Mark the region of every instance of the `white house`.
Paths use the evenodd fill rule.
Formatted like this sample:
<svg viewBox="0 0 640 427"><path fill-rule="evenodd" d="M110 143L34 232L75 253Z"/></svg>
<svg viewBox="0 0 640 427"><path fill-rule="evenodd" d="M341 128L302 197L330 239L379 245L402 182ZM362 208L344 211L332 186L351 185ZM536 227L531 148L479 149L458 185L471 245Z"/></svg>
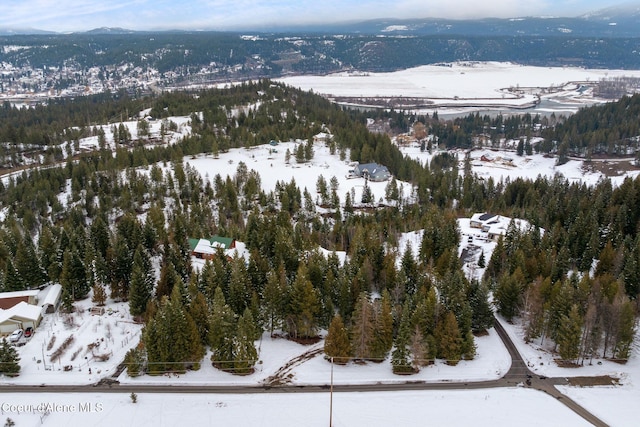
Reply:
<svg viewBox="0 0 640 427"><path fill-rule="evenodd" d="M512 221L517 229L523 232L529 230L532 226L529 221L521 219L513 219L509 217L486 213L475 213L470 220L470 227L482 230L488 239L495 241L499 240L500 236L504 236L507 232L508 228ZM542 228L540 232L544 232Z"/></svg>
<svg viewBox="0 0 640 427"><path fill-rule="evenodd" d="M0 335L6 335L10 334L17 329L25 329L31 326L34 330L39 325L42 319L42 309L38 306L29 304L23 301L7 310L0 310Z"/></svg>

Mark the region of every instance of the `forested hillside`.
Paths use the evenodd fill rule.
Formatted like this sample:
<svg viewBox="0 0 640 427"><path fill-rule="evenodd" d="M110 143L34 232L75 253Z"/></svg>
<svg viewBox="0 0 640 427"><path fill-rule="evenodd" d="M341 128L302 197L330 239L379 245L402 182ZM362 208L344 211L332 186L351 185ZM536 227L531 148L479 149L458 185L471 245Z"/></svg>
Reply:
<svg viewBox="0 0 640 427"><path fill-rule="evenodd" d="M0 186L0 289L8 291L37 287L51 280L63 284L63 309L72 310L74 300L91 297L99 305L108 297L129 302L131 313L146 324L141 346L127 356L131 375L197 369L207 348L212 350L211 362L220 369L248 374L257 360L254 341L264 329L303 342L313 342L323 328L329 330L324 351L338 361L391 359L395 372L412 372L437 357L454 364L462 358L474 358L474 335L490 327L493 320L488 297L492 290L500 312L508 318L524 316L532 338L543 336L554 340L563 359L571 361L596 355L625 359L629 355L640 284L640 240L639 236L640 180L628 180L615 189L608 180L591 187L559 178L498 182L473 176L467 160L460 171L454 154L440 154L427 166L404 157L388 136L368 132L365 113L344 110L317 96L265 80L224 89L132 99L118 93L24 110L3 107L0 127L8 152L3 163L14 172ZM279 182L275 190L263 190L260 175L239 163L235 175L203 177L183 161L190 156L217 156L232 149L288 140L307 140L324 129L334 134L329 150L341 159L385 164L395 177L389 184L386 204L365 204L340 196L332 184L318 182L314 196L294 182ZM484 119L474 115L449 124L432 117L410 117L397 113L376 113L401 130L419 119L443 146L476 146L479 133L488 134L488 144L498 144L507 137L529 145L536 132L549 133L550 152L556 150L563 130L574 123L578 137L589 130L578 124L592 116L612 117L602 127L609 130L626 121L617 117L638 101L634 98L581 112L570 119L549 123L537 117ZM484 211L527 219L535 226L522 234L511 228L488 260L484 281L471 280L463 273L456 218ZM223 235L245 243L249 258L216 256L200 270L193 268L188 238ZM138 114L143 109L170 129L173 116L189 116L191 131L176 143L150 139ZM418 256L397 250L400 233L424 229ZM399 198L395 179L409 181L414 187L415 198ZM80 151L79 140L92 136L101 142L96 150ZM26 144L42 147L43 152L28 158L17 155ZM308 151L292 155L300 164L314 157L312 144L307 142ZM138 137L130 136L121 121L138 120ZM347 252L344 264L333 251Z"/></svg>
<svg viewBox="0 0 640 427"><path fill-rule="evenodd" d="M109 77L104 73L117 73L115 67L126 66L157 69L161 73L175 72L188 79L203 67L211 67L209 78L224 79L231 75L248 78L257 76L272 77L288 73L323 73L352 68L363 71L389 71L442 62L469 61L504 61L543 66L583 66L593 68L616 68L631 69L640 67L637 38L597 37L578 37L573 35L529 36L481 35L450 34L407 36L390 34L380 35L356 34L308 34L301 32L294 34L255 33L249 36L233 33L207 32L159 32L161 33L33 35L0 36L0 60L16 67L28 66L40 69L63 67L75 67L78 72L90 67L101 67L103 78Z"/></svg>

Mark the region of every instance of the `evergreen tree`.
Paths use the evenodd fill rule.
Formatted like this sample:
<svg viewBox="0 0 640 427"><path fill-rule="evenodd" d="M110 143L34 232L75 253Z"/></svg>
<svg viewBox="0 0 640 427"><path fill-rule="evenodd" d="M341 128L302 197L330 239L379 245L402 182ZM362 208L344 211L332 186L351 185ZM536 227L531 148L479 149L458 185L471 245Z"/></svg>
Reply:
<svg viewBox="0 0 640 427"><path fill-rule="evenodd" d="M183 307L181 291L176 287L173 291L170 299L164 296L157 311L147 324L143 333L143 340L145 345L150 373L174 372L183 373L188 369L198 369L200 361L204 355L204 348L201 343L196 326L193 320Z"/></svg>
<svg viewBox="0 0 640 427"><path fill-rule="evenodd" d="M202 344L203 346L208 344L208 339L210 327L209 326L209 308L204 294L198 291L189 304L188 311L191 317L194 321Z"/></svg>
<svg viewBox="0 0 640 427"><path fill-rule="evenodd" d="M38 250L42 268L48 279L53 282L58 281L59 271L59 266L57 263L57 253L58 249L56 240L50 227L44 225L42 228L40 237L38 241Z"/></svg>
<svg viewBox="0 0 640 427"><path fill-rule="evenodd" d="M305 161L309 161L313 159L314 153L313 146L313 142L310 138L310 140L307 140L306 144L304 144L304 157Z"/></svg>
<svg viewBox="0 0 640 427"><path fill-rule="evenodd" d="M305 147L302 143L298 145L296 151L295 149L295 154L296 162L299 163L303 163L306 161L305 158Z"/></svg>
<svg viewBox="0 0 640 427"><path fill-rule="evenodd" d="M504 316L507 321L510 321L519 314L520 294L520 282L518 278L522 278L522 274L509 275L505 273L501 278L498 284L495 294L498 307L498 312Z"/></svg>
<svg viewBox="0 0 640 427"><path fill-rule="evenodd" d="M167 296L171 294L174 288L179 281L179 277L175 269L173 262L169 256L164 256L162 262L160 273L160 277L157 285L155 291L155 298L159 301L163 296Z"/></svg>
<svg viewBox="0 0 640 427"><path fill-rule="evenodd" d="M347 192L345 197L345 201L344 210L347 214L351 214L354 212L353 207L352 200L351 196L349 192Z"/></svg>
<svg viewBox="0 0 640 427"><path fill-rule="evenodd" d="M479 258L478 263L477 263L479 268L485 268L486 264L485 258L484 251L481 251L480 257Z"/></svg>
<svg viewBox="0 0 640 427"><path fill-rule="evenodd" d="M394 349L392 353L392 368L394 373L401 374L406 374L415 372L409 359L410 354L409 353L408 346L410 342L410 336L411 332L410 327L410 315L409 304L407 300L404 305L400 325L397 336L394 342Z"/></svg>
<svg viewBox="0 0 640 427"><path fill-rule="evenodd" d="M250 279L246 267L244 258L236 257L230 262L231 272L229 286L228 297L227 302L236 314L240 315L249 305L251 296L251 292L248 286L250 283Z"/></svg>
<svg viewBox="0 0 640 427"><path fill-rule="evenodd" d="M524 150L526 154L527 155L529 156L533 154L533 149L531 143L529 139L528 138L525 142Z"/></svg>
<svg viewBox="0 0 640 427"><path fill-rule="evenodd" d="M15 268L13 263L11 259L7 259L7 264L6 271L4 275L4 284L3 291L7 292L20 291L26 289L26 283Z"/></svg>
<svg viewBox="0 0 640 427"><path fill-rule="evenodd" d="M127 374L131 377L136 377L140 375L142 371L143 363L143 356L141 351L137 348L131 348L125 356L124 362L127 368Z"/></svg>
<svg viewBox="0 0 640 427"><path fill-rule="evenodd" d="M16 350L6 339L2 339L2 343L0 345L0 373L4 374L8 376L13 377L18 376L21 368L19 364L20 358Z"/></svg>
<svg viewBox="0 0 640 427"><path fill-rule="evenodd" d="M392 177L390 181L387 184L385 188L385 197L388 202L395 201L399 200L399 193L397 183L395 177Z"/></svg>
<svg viewBox="0 0 640 427"><path fill-rule="evenodd" d="M461 358L462 354L461 344L462 340L455 315L449 310L444 316L443 321L439 323L436 329L436 339L438 347L438 353L439 357L443 358L448 365L456 365Z"/></svg>
<svg viewBox="0 0 640 427"><path fill-rule="evenodd" d="M26 237L19 241L15 256L15 268L27 287L32 289L37 288L45 284L47 279L45 273L42 268L33 243L33 239Z"/></svg>
<svg viewBox="0 0 640 427"><path fill-rule="evenodd" d="M253 367L257 361L258 357L254 341L255 341L257 328L255 324L250 310L247 308L243 314L238 319L236 331L233 343L233 347L234 373L241 375L249 374L253 372Z"/></svg>
<svg viewBox="0 0 640 427"><path fill-rule="evenodd" d="M482 284L476 280L473 280L470 284L467 297L472 311L471 328L474 333L484 332L485 331L493 326L494 318L493 311L489 301L489 290Z"/></svg>
<svg viewBox="0 0 640 427"><path fill-rule="evenodd" d="M328 330L324 345L324 351L327 358L333 359L334 362L338 364L345 364L349 362L351 354L351 344L347 330L340 315L336 314L332 320Z"/></svg>
<svg viewBox="0 0 640 427"><path fill-rule="evenodd" d="M351 321L351 346L354 359L368 359L371 355L371 348L375 333L373 321L373 308L368 296L365 292L362 292L357 299L354 312Z"/></svg>
<svg viewBox="0 0 640 427"><path fill-rule="evenodd" d="M107 295L105 290L102 284L96 282L93 286L92 289L93 292L92 297L92 302L98 306L104 306L107 298Z"/></svg>
<svg viewBox="0 0 640 427"><path fill-rule="evenodd" d="M558 345L558 352L562 360L574 362L578 359L580 352L580 348L582 333L582 325L583 321L579 311L578 306L574 304L571 309L568 315L562 316L558 332L556 341Z"/></svg>
<svg viewBox="0 0 640 427"><path fill-rule="evenodd" d="M368 183L368 181L366 178L365 180L362 193L361 202L361 203L365 204L369 204L373 202L374 200L372 191Z"/></svg>
<svg viewBox="0 0 640 427"><path fill-rule="evenodd" d="M169 253L174 265L176 273L179 275L183 282L187 283L192 270L191 265L191 252L188 239L189 237L187 230L187 220L183 214L176 214L174 221L171 223L172 225L171 239L170 240L172 249Z"/></svg>
<svg viewBox="0 0 640 427"><path fill-rule="evenodd" d="M151 269L151 264L145 250L139 245L134 256L131 277L131 282L129 288L129 307L130 313L134 316L140 316L146 311L146 307L152 296L154 281L153 272Z"/></svg>
<svg viewBox="0 0 640 427"><path fill-rule="evenodd" d="M274 329L282 327L283 314L286 312L286 279L284 276L284 269L281 265L277 273L269 273L267 283L264 290L263 309L263 315L265 324L269 327L270 333L273 337Z"/></svg>
<svg viewBox="0 0 640 427"><path fill-rule="evenodd" d="M406 247L401 260L401 271L406 279L405 286L405 290L409 295L413 295L417 289L419 281L419 272L417 263L414 257L411 243L409 242Z"/></svg>
<svg viewBox="0 0 640 427"><path fill-rule="evenodd" d="M130 248L125 237L118 233L115 238L113 253L110 259L111 271L111 297L117 300L124 301L128 300L133 260L132 248Z"/></svg>
<svg viewBox="0 0 640 427"><path fill-rule="evenodd" d="M221 288L217 287L215 291L209 322L209 332L208 341L211 347L212 353L211 360L214 366L220 369L229 370L233 368L234 360L234 340L236 324L236 318L231 308L227 305Z"/></svg>
<svg viewBox="0 0 640 427"><path fill-rule="evenodd" d="M310 338L315 336L317 331L317 315L320 311L320 307L317 293L307 275L307 270L305 265L301 263L292 286L288 308L288 315L286 321L287 330L290 336L295 339L302 338Z"/></svg>
<svg viewBox="0 0 640 427"><path fill-rule="evenodd" d="M375 331L371 345L370 351L372 359L380 361L386 358L393 345L393 330L394 324L393 319L391 298L388 291L384 289L380 300L375 303L373 308L374 320L374 325Z"/></svg>
<svg viewBox="0 0 640 427"><path fill-rule="evenodd" d="M83 262L79 255L77 250L68 250L64 252L63 266L60 275L60 282L63 287L74 300L80 300L87 297L90 289L90 285L87 281L87 276L85 267Z"/></svg>
<svg viewBox="0 0 640 427"><path fill-rule="evenodd" d="M632 348L633 340L635 335L636 315L634 305L631 301L627 300L622 305L620 312L618 328L614 353L617 359L627 360L630 357Z"/></svg>

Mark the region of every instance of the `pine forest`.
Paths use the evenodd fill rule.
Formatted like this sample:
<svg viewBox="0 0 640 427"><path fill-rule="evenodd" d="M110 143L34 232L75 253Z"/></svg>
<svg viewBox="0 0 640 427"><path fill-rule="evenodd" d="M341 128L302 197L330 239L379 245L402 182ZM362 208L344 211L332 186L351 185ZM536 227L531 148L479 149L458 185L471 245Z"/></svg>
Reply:
<svg viewBox="0 0 640 427"><path fill-rule="evenodd" d="M489 117L476 114L449 120L394 111L357 111L339 107L320 97L266 79L226 88L135 97L120 92L51 102L30 109L0 106L0 170L7 178L0 181L0 291L34 289L50 282L62 284L62 310L73 311L76 300L91 298L98 307L108 299L128 302L131 315L144 325L139 345L128 353L125 362L130 376L197 370L204 362L237 375L251 374L258 360L257 340L265 332L302 343L314 343L324 336L324 354L336 363L389 361L396 374L414 373L438 358L451 365L475 357L474 337L492 328L495 309L508 320L521 319L528 339L551 340L561 360L578 365L595 357L627 360L633 344L640 289L640 179L627 179L617 187L605 178L593 186L561 178L487 180L474 175L464 152L478 146L500 147L505 139L520 141L514 155L541 153L555 157L560 165L573 155L587 160L602 155L636 157L638 152L640 96L626 97L617 102L583 109L569 118L522 115ZM315 188L302 188L294 181L279 181L274 190L263 190L261 175L240 161L233 176L202 176L184 160L202 155L214 158L233 149L255 147L277 141L301 141L296 152L278 153L292 163L303 164L314 158L313 137L323 131L333 135L328 149L343 161L385 164L393 177L387 184L386 202L378 204L364 188L362 200L355 200L328 176L319 178ZM476 279L464 273L458 249L462 237L456 219L484 211L527 220L533 225L525 231L511 226L490 256L480 258L485 275ZM441 150L427 165L403 156L388 134L369 132L367 120L387 121L393 135L421 128L423 150ZM199 269L194 268L189 239L221 235L246 244L247 257L227 257L220 249ZM176 130L175 116L188 116L191 132L170 144L166 135ZM422 230L419 247L400 248L400 234ZM149 122L138 115L142 111L163 125L160 137L149 136ZM80 139L96 136L99 145L93 150L80 149ZM411 186L411 198L398 191L399 180ZM138 120L135 138L122 121Z"/></svg>

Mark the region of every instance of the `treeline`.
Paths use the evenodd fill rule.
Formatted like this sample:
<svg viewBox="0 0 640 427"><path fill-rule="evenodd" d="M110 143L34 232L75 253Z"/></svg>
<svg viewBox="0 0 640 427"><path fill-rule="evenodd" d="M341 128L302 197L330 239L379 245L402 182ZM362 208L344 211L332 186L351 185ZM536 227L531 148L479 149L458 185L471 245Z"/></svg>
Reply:
<svg viewBox="0 0 640 427"><path fill-rule="evenodd" d="M631 96L623 96L619 101L581 109L579 113L571 116L554 128L548 128L544 135L548 144L554 142L558 150L582 156L591 156L600 154L636 157L639 149L638 140L640 133L640 94Z"/></svg>

